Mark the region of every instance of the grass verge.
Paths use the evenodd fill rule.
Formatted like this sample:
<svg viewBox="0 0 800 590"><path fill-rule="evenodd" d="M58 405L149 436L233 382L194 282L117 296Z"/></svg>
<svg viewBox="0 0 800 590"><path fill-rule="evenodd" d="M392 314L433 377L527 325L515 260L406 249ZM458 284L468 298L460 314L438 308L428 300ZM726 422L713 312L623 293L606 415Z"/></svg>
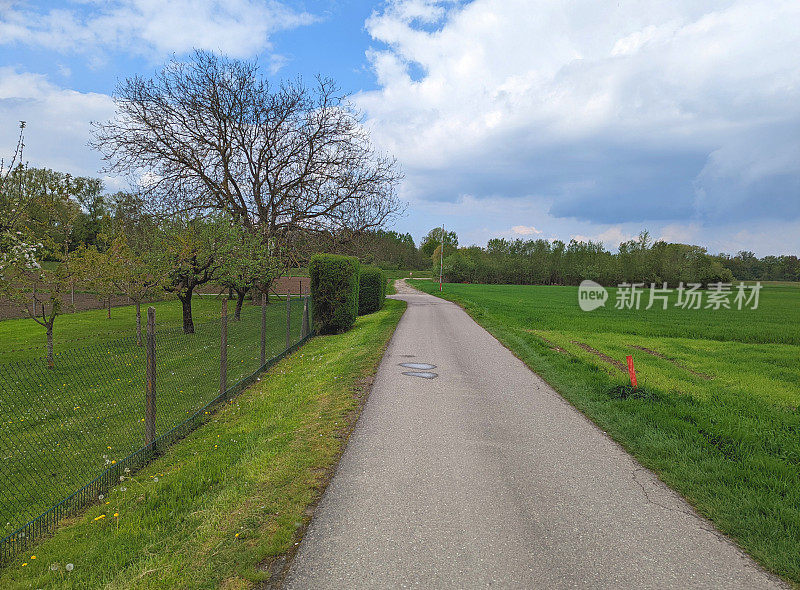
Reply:
<svg viewBox="0 0 800 590"><path fill-rule="evenodd" d="M706 516L765 567L796 584L800 583L800 387L800 319L797 315L800 286L772 285L765 287L758 312L723 310L688 310L646 311L603 309L588 313L579 311L576 287L447 284L441 296L462 306L479 323L573 404ZM634 355L641 391L627 395L625 355ZM414 286L439 297L438 285L419 280Z"/></svg>
<svg viewBox="0 0 800 590"><path fill-rule="evenodd" d="M318 337L263 375L258 383L230 402L207 423L146 468L123 481L96 505L62 525L55 535L0 570L0 588L251 588L270 579L269 562L294 547L296 534L310 517L307 507L320 495L330 467L335 463L373 375L404 308L403 302L389 300L381 311L359 318L351 331L341 335Z"/></svg>

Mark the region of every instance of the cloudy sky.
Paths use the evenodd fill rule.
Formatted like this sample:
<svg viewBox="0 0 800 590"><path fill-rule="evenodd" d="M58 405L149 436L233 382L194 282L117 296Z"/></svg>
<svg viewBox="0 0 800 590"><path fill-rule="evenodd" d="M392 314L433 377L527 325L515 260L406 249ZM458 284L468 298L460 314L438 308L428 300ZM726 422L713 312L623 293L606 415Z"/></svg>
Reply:
<svg viewBox="0 0 800 590"><path fill-rule="evenodd" d="M800 253L800 2L793 0L477 0L471 2L415 0L382 2L331 0L147 0L48 2L0 0L0 155L12 150L18 120L28 121L26 157L32 163L78 174L98 175L101 161L87 146L89 122L113 115L112 93L117 80L136 73L150 74L169 57L201 48L259 60L266 75L277 78L321 73L335 77L363 109L378 147L397 155L406 174L400 193L410 206L395 228L419 238L441 222L458 232L461 244L484 244L489 237L593 238L611 248L646 227L655 237L704 245L714 252L750 249L759 254ZM106 178L108 189L115 190L120 180Z"/></svg>

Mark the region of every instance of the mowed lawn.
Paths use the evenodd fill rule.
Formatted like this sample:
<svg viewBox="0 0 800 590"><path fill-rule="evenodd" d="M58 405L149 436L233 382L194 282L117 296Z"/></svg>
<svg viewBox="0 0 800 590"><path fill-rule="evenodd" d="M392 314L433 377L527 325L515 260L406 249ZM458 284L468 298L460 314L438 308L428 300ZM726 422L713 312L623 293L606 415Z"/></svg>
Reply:
<svg viewBox="0 0 800 590"><path fill-rule="evenodd" d="M70 314L57 319L55 368L48 369L39 348L20 348L21 344L43 339L42 329L31 320L8 320L0 323L0 343L0 479L4 482L0 508L0 538L9 535L100 475L104 471L144 445L145 349L135 341L135 317L133 307L112 308L112 320L107 319L103 310ZM220 393L220 300L197 298L194 305L196 334L184 335L180 326L181 309L178 301L155 303L157 324L156 435L161 436L199 411ZM229 319L227 357L227 383L229 387L249 376L260 367L260 306L245 305L240 323ZM286 308L284 300L267 307L266 358L280 354L286 346ZM290 329L293 344L301 339L302 303L299 298L292 303Z"/></svg>
<svg viewBox="0 0 800 590"><path fill-rule="evenodd" d="M54 330L54 349L56 353L135 335L135 305L112 307L111 318L107 318L107 310L94 310L61 315L56 318ZM12 319L0 321L0 364L21 360L44 357L46 353L46 334L44 328L29 319ZM176 299L141 305L143 328L146 322L147 307L151 305L156 309L156 323L160 330L182 326L182 312L180 302ZM212 295L195 295L192 302L193 317L196 324L218 320L221 312L221 300ZM228 301L229 315L233 315L236 301ZM246 301L243 309L252 311L257 308ZM272 296L269 301L280 304L286 302Z"/></svg>
<svg viewBox="0 0 800 590"><path fill-rule="evenodd" d="M800 583L800 341L800 284L767 284L762 288L758 310L683 310L670 305L669 309L614 310L616 294L612 288L605 307L586 313L579 309L577 287L445 284L442 296L463 306L467 312L570 401L696 507L766 567L796 583ZM632 354L642 391L626 398L623 385L630 384L624 359ZM428 281L414 281L416 288L438 295L438 285Z"/></svg>

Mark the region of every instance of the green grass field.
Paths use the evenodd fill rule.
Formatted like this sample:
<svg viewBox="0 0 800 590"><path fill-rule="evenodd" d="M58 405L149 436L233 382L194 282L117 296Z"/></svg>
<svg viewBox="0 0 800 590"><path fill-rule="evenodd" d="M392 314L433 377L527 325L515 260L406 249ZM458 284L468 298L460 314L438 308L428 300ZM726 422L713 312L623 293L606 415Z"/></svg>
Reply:
<svg viewBox="0 0 800 590"><path fill-rule="evenodd" d="M133 307L116 308L109 321L102 310L65 315L60 321L54 368L49 370L36 343L42 336L40 327L31 320L9 320L0 323L4 353L0 357L0 458L0 477L5 487L0 506L0 538L10 534L144 445L145 348L136 344ZM156 435L161 436L199 411L220 393L220 300L196 298L194 309L196 334L184 335L180 326L180 304L176 301L155 303L157 324ZM227 384L232 386L260 367L260 307L245 305L240 323L229 320ZM267 359L282 353L286 344L286 303L278 302L267 307ZM302 303L298 298L291 307L291 342L301 339Z"/></svg>
<svg viewBox="0 0 800 590"><path fill-rule="evenodd" d="M166 454L113 488L104 499L61 526L59 531L0 570L0 587L5 589L40 588L108 589L173 588L249 588L269 578L269 560L290 550L298 539L298 532L311 516L307 508L317 498L345 440L385 348L405 307L401 301L387 301L383 310L360 318L346 334L317 337L262 375L259 381L211 416L209 422L167 450Z"/></svg>
<svg viewBox="0 0 800 590"><path fill-rule="evenodd" d="M614 310L615 292L612 288L607 306L587 313L579 310L576 287L445 284L443 296L461 305L468 313L571 402L693 504L767 568L796 583L800 583L800 351L800 284L765 284L757 310L684 310L680 309ZM624 359L632 354L642 391L626 398L621 387L629 383ZM438 284L415 280L413 286L438 296Z"/></svg>

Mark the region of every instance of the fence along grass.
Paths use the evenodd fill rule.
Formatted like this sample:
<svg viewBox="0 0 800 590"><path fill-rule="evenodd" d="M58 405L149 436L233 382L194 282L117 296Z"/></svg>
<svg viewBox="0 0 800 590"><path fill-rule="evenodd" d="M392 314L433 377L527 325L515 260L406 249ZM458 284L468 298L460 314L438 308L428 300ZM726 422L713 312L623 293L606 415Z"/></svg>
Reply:
<svg viewBox="0 0 800 590"><path fill-rule="evenodd" d="M3 483L0 499L0 564L54 527L60 519L91 502L100 501L109 488L150 460L157 452L207 419L213 406L240 391L258 373L304 341L308 334L303 329L305 299L297 297L290 300L288 312L284 303L265 306L264 365L261 361L262 307L246 305L240 322L227 321L227 390L220 395L221 320L196 324L196 334L185 335L180 328L156 330L156 393L155 444L145 446L145 382L146 348L131 337L57 354L53 370L43 358L0 365L0 479Z"/></svg>

